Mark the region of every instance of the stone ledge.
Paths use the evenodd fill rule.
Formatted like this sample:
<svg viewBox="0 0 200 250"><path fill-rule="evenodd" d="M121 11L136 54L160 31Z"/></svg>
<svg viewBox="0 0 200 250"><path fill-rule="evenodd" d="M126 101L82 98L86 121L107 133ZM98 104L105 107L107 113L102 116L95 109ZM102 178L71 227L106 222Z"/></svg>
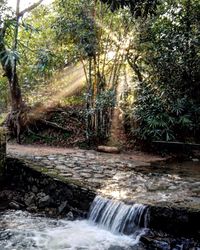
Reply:
<svg viewBox="0 0 200 250"><path fill-rule="evenodd" d="M64 204L66 204L66 208L68 212L72 210L80 216L82 216L88 212L91 203L95 197L95 193L90 189L84 187L79 183L75 183L74 181L63 179L58 176L54 175L51 176L46 174L41 168L34 165L28 165L24 161L12 158L7 158L7 186L14 190L18 190L22 191L25 196L36 196L41 193L45 194L44 197L49 198L41 205L41 203L37 201L30 202L28 206L28 210L35 207L36 213L40 208L43 210L50 208L54 208L54 214L59 214L59 211ZM62 209L62 212L67 212ZM34 197L33 200L37 200Z"/></svg>
<svg viewBox="0 0 200 250"><path fill-rule="evenodd" d="M6 131L5 129L0 127L0 180L2 183L4 173L5 171L5 167L6 151Z"/></svg>
<svg viewBox="0 0 200 250"><path fill-rule="evenodd" d="M7 158L7 164L8 166L7 171L8 184L15 190L22 190L27 198L26 199L26 203L30 201L34 203L29 205L28 209L37 206L42 209L49 209L50 206L54 209L56 214L61 213L58 211L66 212L73 211L79 211L78 214L82 216L88 212L90 205L94 198L98 190L92 189L85 183L77 182L70 178L64 178L60 177L55 174L50 175L46 172L46 168L43 169L35 164L29 165L31 163L12 158ZM147 204L149 211L149 228L160 231L159 230L176 235L180 235L191 236L196 238L200 238L200 228L199 224L200 218L200 209L196 208L180 207L172 203L171 205L159 202L156 204ZM131 204L139 201L136 199L132 201L130 199L124 202ZM38 201L38 197L41 193L44 194Z"/></svg>

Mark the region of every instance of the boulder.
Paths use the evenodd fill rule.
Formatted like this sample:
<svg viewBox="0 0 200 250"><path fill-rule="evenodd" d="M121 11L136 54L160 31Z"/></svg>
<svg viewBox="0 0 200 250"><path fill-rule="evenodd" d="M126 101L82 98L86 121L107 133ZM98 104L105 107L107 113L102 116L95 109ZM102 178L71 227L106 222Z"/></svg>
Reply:
<svg viewBox="0 0 200 250"><path fill-rule="evenodd" d="M34 193L29 193L25 195L24 201L25 205L29 207L30 206L35 204L35 201L36 197Z"/></svg>
<svg viewBox="0 0 200 250"><path fill-rule="evenodd" d="M49 205L51 201L51 199L49 195L47 195L43 197L38 200L38 206L39 208L43 208L49 206Z"/></svg>
<svg viewBox="0 0 200 250"><path fill-rule="evenodd" d="M9 208L19 210L21 208L19 204L17 202L13 201L9 203Z"/></svg>
<svg viewBox="0 0 200 250"><path fill-rule="evenodd" d="M65 209L67 205L67 201L63 201L65 202L62 202L58 208L58 210L59 214L63 212Z"/></svg>

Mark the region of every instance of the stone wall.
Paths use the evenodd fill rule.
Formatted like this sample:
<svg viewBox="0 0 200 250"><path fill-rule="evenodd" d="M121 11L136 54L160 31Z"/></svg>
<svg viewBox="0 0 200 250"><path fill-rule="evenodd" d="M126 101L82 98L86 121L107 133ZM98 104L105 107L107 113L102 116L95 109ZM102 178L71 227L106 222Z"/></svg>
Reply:
<svg viewBox="0 0 200 250"><path fill-rule="evenodd" d="M0 127L0 181L2 181L3 176L5 168L6 151L6 133L5 129L4 129Z"/></svg>
<svg viewBox="0 0 200 250"><path fill-rule="evenodd" d="M8 208L25 209L31 212L41 212L45 211L47 214L55 216L62 215L66 217L69 213L73 215L74 218L81 216L82 217L86 215L95 196L95 190L91 190L86 184L80 183L75 183L73 179L67 178L62 179L62 177L53 173L51 177L46 168L38 167L37 162L33 163L23 160L11 158L7 158L7 184L6 188L14 192L13 195L7 194L5 199L8 203ZM200 239L200 228L199 224L200 218L200 208L184 208L175 203L170 206L163 202L163 205L148 205L148 227L153 230L170 234L177 236L193 237L199 239ZM130 205L132 200L128 201ZM0 206L1 204L1 196L0 198ZM158 248L150 248L154 250Z"/></svg>
<svg viewBox="0 0 200 250"><path fill-rule="evenodd" d="M59 180L59 176L55 177L49 177L45 172L40 172L35 169L35 167L22 161L12 158L7 158L7 186L11 189L16 191L20 191L20 198L14 197L15 203L11 203L11 208L16 208L13 206L17 205L21 209L26 209L31 212L36 212L45 211L49 215L67 215L67 213L72 212L74 217L84 217L87 213L92 202L95 196L94 192L86 187L83 187L69 180L67 182L60 179Z"/></svg>

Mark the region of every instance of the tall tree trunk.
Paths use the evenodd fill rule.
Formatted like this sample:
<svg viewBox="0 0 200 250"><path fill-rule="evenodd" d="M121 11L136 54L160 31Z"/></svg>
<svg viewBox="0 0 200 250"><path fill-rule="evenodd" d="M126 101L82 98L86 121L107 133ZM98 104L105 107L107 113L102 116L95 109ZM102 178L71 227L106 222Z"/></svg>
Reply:
<svg viewBox="0 0 200 250"><path fill-rule="evenodd" d="M5 40L4 42L7 26L6 28L6 24L1 28L0 33L0 42L1 64L4 71L4 76L7 77L9 85L10 92L11 106L11 110L13 111L19 111L22 105L22 97L17 74L17 61L16 56L10 60L7 60L8 56L8 52L5 46ZM15 26L13 44L13 53L17 51L18 39L19 18L19 8L20 0L17 0L16 13L16 17L13 21L15 22Z"/></svg>
<svg viewBox="0 0 200 250"><path fill-rule="evenodd" d="M12 110L13 111L20 110L22 105L22 99L21 90L19 84L17 73L17 60L15 56L13 60L13 65L11 74L11 76L9 71L9 74L7 76L9 80L10 90L11 94ZM17 50L18 44L18 40L19 22L19 12L20 0L17 0L16 11L15 30L14 34L13 47L13 52L16 52Z"/></svg>
<svg viewBox="0 0 200 250"><path fill-rule="evenodd" d="M22 96L17 73L17 61L16 54L18 47L18 39L19 21L22 16L26 13L31 11L41 4L43 0L39 0L35 3L26 8L20 12L19 8L20 4L20 0L17 0L16 7L16 14L14 18L9 19L1 21L0 30L0 62L2 66L4 72L4 76L7 77L9 86L11 103L11 111L7 118L7 125L10 130L16 137L18 142L20 143L20 135L22 131L22 128L27 126L27 120L28 122L27 114L27 110L26 110L22 100ZM6 32L12 24L15 25L13 41L12 52L13 53L11 57L9 57L9 52L6 48L5 42Z"/></svg>
<svg viewBox="0 0 200 250"><path fill-rule="evenodd" d="M21 90L19 84L18 77L16 72L13 72L13 68L8 64L3 66L5 73L5 75L8 79L10 91L11 105L11 111L17 111L21 109L22 105L22 99Z"/></svg>

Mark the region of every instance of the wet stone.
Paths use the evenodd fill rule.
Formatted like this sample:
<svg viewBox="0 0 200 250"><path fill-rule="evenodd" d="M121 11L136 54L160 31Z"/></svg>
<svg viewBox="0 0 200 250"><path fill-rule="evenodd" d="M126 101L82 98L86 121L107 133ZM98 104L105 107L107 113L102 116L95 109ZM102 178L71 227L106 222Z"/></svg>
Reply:
<svg viewBox="0 0 200 250"><path fill-rule="evenodd" d="M52 156L48 156L48 158L47 156L48 160L52 161L56 160L56 157Z"/></svg>
<svg viewBox="0 0 200 250"><path fill-rule="evenodd" d="M80 173L80 176L86 178L90 178L92 176L91 173Z"/></svg>
<svg viewBox="0 0 200 250"><path fill-rule="evenodd" d="M82 169L81 167L74 167L73 169L76 171L78 171Z"/></svg>
<svg viewBox="0 0 200 250"><path fill-rule="evenodd" d="M167 189L172 190L176 190L178 188L175 186L171 186Z"/></svg>
<svg viewBox="0 0 200 250"><path fill-rule="evenodd" d="M103 178L106 177L102 174L94 174L94 177L97 178Z"/></svg>
<svg viewBox="0 0 200 250"><path fill-rule="evenodd" d="M58 170L66 170L66 166L64 165L56 165L55 169L56 168Z"/></svg>
<svg viewBox="0 0 200 250"><path fill-rule="evenodd" d="M46 173L51 175L53 174L54 176L55 174L58 175L58 172L54 169L50 170Z"/></svg>
<svg viewBox="0 0 200 250"><path fill-rule="evenodd" d="M147 203L164 201L175 204L176 202L186 204L190 200L191 204L194 203L195 207L199 207L199 200L197 201L200 191L200 181L198 171L200 169L196 169L196 175L187 174L187 171L192 172L188 166L186 171L181 167L168 170L167 166L159 168L158 166L154 167L148 164L128 159L118 157L94 152L95 151L76 151L72 152L64 154L53 154L46 156L34 156L33 158L29 155L19 157L23 159L26 158L36 163L36 165L43 167L45 174L53 176L59 180L59 176L73 180L77 180L81 183L87 183L86 186L92 186L100 192L103 185L105 189L101 191L106 195L111 195L121 188L126 195L127 199L137 199L138 203L143 202ZM198 165L198 163L190 161L194 164Z"/></svg>
<svg viewBox="0 0 200 250"><path fill-rule="evenodd" d="M81 178L79 174L77 173L73 173L73 179L80 179Z"/></svg>
<svg viewBox="0 0 200 250"><path fill-rule="evenodd" d="M66 177L72 177L74 175L71 173L61 173L61 176Z"/></svg>
<svg viewBox="0 0 200 250"><path fill-rule="evenodd" d="M52 165L48 165L46 166L45 167L45 168L50 169L54 169L54 166Z"/></svg>
<svg viewBox="0 0 200 250"><path fill-rule="evenodd" d="M36 160L40 160L44 158L40 156L39 156L35 156L34 159Z"/></svg>
<svg viewBox="0 0 200 250"><path fill-rule="evenodd" d="M48 165L52 163L48 160L42 160L41 163L45 165Z"/></svg>

